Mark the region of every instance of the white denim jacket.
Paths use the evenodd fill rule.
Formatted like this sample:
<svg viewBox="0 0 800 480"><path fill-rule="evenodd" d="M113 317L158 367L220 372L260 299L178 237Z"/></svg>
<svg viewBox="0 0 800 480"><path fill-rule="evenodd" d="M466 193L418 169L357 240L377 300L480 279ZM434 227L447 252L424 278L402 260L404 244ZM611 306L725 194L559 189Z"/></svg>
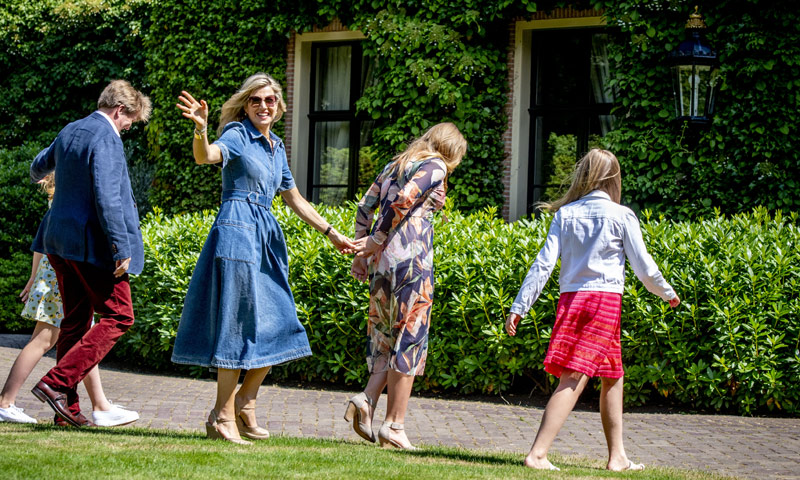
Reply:
<svg viewBox="0 0 800 480"><path fill-rule="evenodd" d="M541 293L560 256L561 262L559 281L561 293L580 291L595 291L623 293L625 258L627 257L636 275L649 291L667 301L677 296L672 287L667 283L650 255L646 251L637 217L630 209L612 201L606 192L595 190L576 201L563 206L554 215L545 243L528 273L510 311L524 316Z"/></svg>

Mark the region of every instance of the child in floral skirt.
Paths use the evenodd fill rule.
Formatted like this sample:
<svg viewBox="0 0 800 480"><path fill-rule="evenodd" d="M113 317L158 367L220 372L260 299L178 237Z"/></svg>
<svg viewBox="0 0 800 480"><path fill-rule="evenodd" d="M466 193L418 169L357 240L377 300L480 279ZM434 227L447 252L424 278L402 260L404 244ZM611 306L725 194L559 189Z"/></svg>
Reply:
<svg viewBox="0 0 800 480"><path fill-rule="evenodd" d="M624 288L624 269L626 257L636 275L650 291L660 297L674 308L680 303L679 297L663 277L645 247L637 217L631 210L619 204L621 195L621 174L618 159L607 150L593 149L577 163L569 191L560 199L552 203L542 203L538 207L555 213L545 243L531 267L511 308L506 324L508 335L515 335L520 321L527 313L540 294L560 257L561 261L559 281L561 294L548 350L544 363L546 371L560 378L559 385L548 402L534 443L524 462L525 466L538 469L559 470L547 458L548 450L590 378L596 376L601 378L600 413L609 452L607 468L615 471L644 469L644 465L633 463L625 453L622 434L623 380L624 373L621 358L620 335L621 301Z"/></svg>

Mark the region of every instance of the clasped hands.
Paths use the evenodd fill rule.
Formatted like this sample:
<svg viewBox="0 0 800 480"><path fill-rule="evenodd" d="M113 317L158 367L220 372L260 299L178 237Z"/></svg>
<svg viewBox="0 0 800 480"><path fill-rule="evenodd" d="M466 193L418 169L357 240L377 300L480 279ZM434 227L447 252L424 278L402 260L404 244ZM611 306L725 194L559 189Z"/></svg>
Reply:
<svg viewBox="0 0 800 480"><path fill-rule="evenodd" d="M368 259L381 250L383 246L375 242L370 235L357 240L354 242L356 246L357 254L354 258L351 269L351 275L356 279L362 282L366 282L368 279Z"/></svg>

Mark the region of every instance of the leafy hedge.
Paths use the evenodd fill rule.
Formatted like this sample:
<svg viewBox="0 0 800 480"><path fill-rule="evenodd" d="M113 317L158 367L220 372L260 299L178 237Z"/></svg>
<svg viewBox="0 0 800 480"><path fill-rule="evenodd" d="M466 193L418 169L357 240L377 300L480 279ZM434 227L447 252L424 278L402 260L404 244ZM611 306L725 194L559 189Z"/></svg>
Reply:
<svg viewBox="0 0 800 480"><path fill-rule="evenodd" d="M676 223L650 217L643 222L643 233L649 249L685 302L673 311L629 275L623 307L623 351L627 374L625 399L630 405L666 401L697 409L746 413L775 409L796 413L800 400L800 236L795 213L789 218L760 210L728 218L721 215L693 223ZM418 390L495 394L525 385L547 394L555 383L541 368L558 301L557 270L515 338L506 336L503 327L511 302L544 240L550 218L505 224L491 209L464 216L449 204L444 215L436 218L436 286L427 372L414 384ZM367 377L364 355L368 289L348 276L350 258L336 254L320 235L303 224L277 201L273 208L290 242L290 277L300 317L309 334L314 356L274 369L277 377L361 385ZM132 280L137 322L114 351L126 361L163 369L178 368L169 362L171 347L194 263L213 220L212 210L170 218L157 211L144 222L147 264L144 274ZM352 229L352 208L319 207L324 216L343 232Z"/></svg>
<svg viewBox="0 0 800 480"><path fill-rule="evenodd" d="M41 148L35 145L23 145L18 148L7 150L0 149L0 203L3 207L4 214L0 216L0 327L7 331L19 331L33 328L33 323L20 317L22 306L18 296L30 276L32 259L30 248L33 237L37 230L41 219L47 209L47 195L39 189L38 185L30 184L29 164Z"/></svg>

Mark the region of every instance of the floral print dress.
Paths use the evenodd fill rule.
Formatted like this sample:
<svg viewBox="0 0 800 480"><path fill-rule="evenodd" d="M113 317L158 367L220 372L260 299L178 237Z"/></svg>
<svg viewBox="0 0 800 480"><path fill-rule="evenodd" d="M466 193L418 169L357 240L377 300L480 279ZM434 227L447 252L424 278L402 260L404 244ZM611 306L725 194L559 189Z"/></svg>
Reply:
<svg viewBox="0 0 800 480"><path fill-rule="evenodd" d="M36 273L35 278L30 290L28 299L21 313L24 318L49 324L59 329L64 316L62 304L59 289L55 272L48 260L46 255L43 255L39 263Z"/></svg>
<svg viewBox="0 0 800 480"><path fill-rule="evenodd" d="M446 194L446 166L440 158L428 158L413 162L409 162L403 175L399 176L388 167L378 177L359 203L356 221L356 239L363 238L371 230L372 239L385 247L371 258L368 265L370 297L368 332L367 363L371 374L391 369L407 375L423 375L426 361L431 310L434 290L433 265L433 233L432 214L444 205ZM378 216L373 225L373 215L379 205Z"/></svg>

